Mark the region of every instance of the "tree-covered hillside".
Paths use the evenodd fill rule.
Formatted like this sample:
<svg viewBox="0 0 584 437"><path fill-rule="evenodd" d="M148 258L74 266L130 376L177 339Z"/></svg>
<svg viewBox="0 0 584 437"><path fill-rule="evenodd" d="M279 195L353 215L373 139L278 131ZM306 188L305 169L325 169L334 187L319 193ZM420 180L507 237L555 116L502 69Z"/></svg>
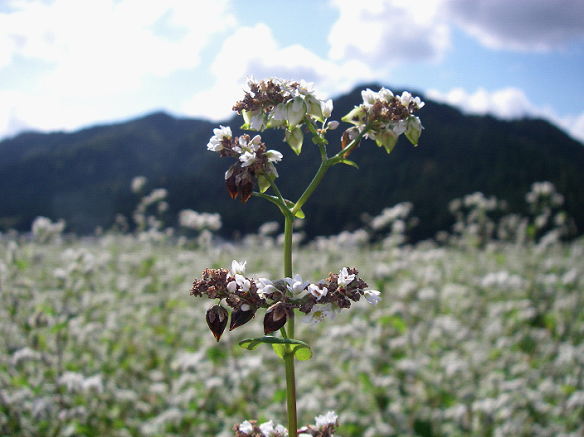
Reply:
<svg viewBox="0 0 584 437"><path fill-rule="evenodd" d="M66 219L69 231L90 232L97 226L110 226L116 213L130 215L137 200L130 190L130 180L137 175L147 176L151 186L168 188L170 208L167 213L169 224L175 224L177 212L184 208L221 213L224 225L223 231L228 237L236 229L243 232L251 231L264 222L278 217L271 205L252 199L250 207L245 207L229 198L222 182L228 162L207 151L205 147L217 124L195 119L178 119L164 113L156 113L123 123L94 127L71 133L26 133L0 143L0 193L0 229L14 228L27 229L34 217L41 215ZM413 148L403 140L395 149L390 160L372 141L364 141L352 156L362 170L339 166L331 170L325 181L304 209L311 211L305 229L310 236L334 233L359 226L363 213L377 214L384 207L403 201L410 201L420 222L414 236L422 239L450 226L449 200L479 190L507 201L511 210L521 211L525 207L524 196L533 182L548 180L565 196L565 208L575 219L579 230L584 229L584 146L544 120L503 121L487 116L468 116L447 105L429 101L419 114L425 127L419 147ZM296 157L282 141L283 131L265 131L261 136L269 146L281 150L285 161L279 166L281 190L294 199L311 178L319 163L317 151L307 135L302 156ZM335 100L334 118L339 119L360 101L360 91L364 86ZM338 148L338 140L343 130L342 126L331 137L330 148ZM241 118L235 117L228 123L237 135Z"/></svg>

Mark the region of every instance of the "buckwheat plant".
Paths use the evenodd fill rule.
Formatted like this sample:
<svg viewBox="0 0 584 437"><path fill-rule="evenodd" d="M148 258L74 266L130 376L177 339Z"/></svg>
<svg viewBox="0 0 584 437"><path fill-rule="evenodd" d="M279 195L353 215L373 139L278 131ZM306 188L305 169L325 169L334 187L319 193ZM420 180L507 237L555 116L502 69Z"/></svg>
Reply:
<svg viewBox="0 0 584 437"><path fill-rule="evenodd" d="M369 89L362 91L363 102L341 119L353 125L343 132L340 145L330 153L326 134L339 126L339 121L329 121L333 108L332 101L321 98L309 83L273 78L265 80L249 80L243 98L235 103L233 110L244 117L243 130L260 131L271 128L284 130L284 140L297 155L301 153L305 135L310 133L313 145L320 151L321 163L313 179L296 201L288 200L278 187L276 165L283 159L283 154L264 143L260 135L243 134L234 137L229 127L221 126L215 129L207 146L208 150L235 161L225 173L226 186L231 198L246 202L253 196L269 201L279 209L284 218L283 278L273 280L246 275L246 261L233 261L230 269L207 269L194 282L190 294L198 297L205 296L218 302L206 312L206 322L218 342L228 324L230 331L250 321L260 310L264 310L264 336L242 340L239 345L251 351L261 344L269 344L284 363L286 379L288 429L271 421L261 424L247 420L234 427L235 436L333 436L338 423L336 413L330 412L315 418L316 424L298 428L296 403L295 360L309 360L312 355L311 346L295 337L295 320L300 314L305 322L318 323L327 318L333 319L340 310L349 308L363 297L372 305L380 301L380 292L370 289L355 267L345 266L317 282L306 281L293 269L292 244L293 220L306 218L302 209L331 167L340 164L358 166L347 158L364 139L370 139L390 153L402 133L416 146L422 129L420 119L413 114L425 104L420 99L405 91L399 97L383 87L377 93Z"/></svg>

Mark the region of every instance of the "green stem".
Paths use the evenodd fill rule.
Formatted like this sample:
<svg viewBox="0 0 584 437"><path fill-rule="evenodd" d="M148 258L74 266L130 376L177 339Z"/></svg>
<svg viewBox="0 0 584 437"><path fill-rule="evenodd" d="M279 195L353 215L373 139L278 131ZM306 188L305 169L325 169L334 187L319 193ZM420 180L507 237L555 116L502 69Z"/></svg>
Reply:
<svg viewBox="0 0 584 437"><path fill-rule="evenodd" d="M291 211L293 215L302 208L302 207L310 197L314 191L318 186L322 180L328 169L331 165L330 160L327 159L322 161L320 166L312 181L298 200L295 204Z"/></svg>
<svg viewBox="0 0 584 437"><path fill-rule="evenodd" d="M285 214L284 235L284 277L292 277L292 246L293 222L294 218L293 214L287 213L289 214Z"/></svg>
<svg viewBox="0 0 584 437"><path fill-rule="evenodd" d="M295 373L294 364L294 355L292 351L284 355L286 373L287 397L288 427L288 433L290 437L297 437L298 422L297 418L296 401Z"/></svg>
<svg viewBox="0 0 584 437"><path fill-rule="evenodd" d="M321 152L322 161L320 166L312 181L290 211L292 214L296 214L308 200L320 183L329 168L341 162L344 158L345 154L351 153L353 149L357 147L363 137L368 132L368 127L366 127L356 138L352 140L346 148L329 158L327 156L323 146L319 145Z"/></svg>
<svg viewBox="0 0 584 437"><path fill-rule="evenodd" d="M294 353L289 346L288 350L284 357L285 364L286 382L287 410L288 418L288 431L290 437L296 437L298 426L297 420L296 397L295 375L294 362ZM294 216L290 213L285 214L284 237L284 277L292 277L292 242L293 224ZM292 311L287 323L287 333L285 328L282 328L282 334L284 338L294 338L294 315Z"/></svg>
<svg viewBox="0 0 584 437"><path fill-rule="evenodd" d="M349 153L356 147L365 134L366 129L343 150L330 158L327 157L326 150L323 142L318 144L321 154L322 162L312 181L298 200L290 210L284 198L273 180L270 180L271 186L278 197L265 196L271 201L276 204L282 202L284 207L280 207L285 219L284 228L284 276L291 278L293 273L292 260L292 248L293 222L295 215L302 207L310 197L322 180L325 174L330 167L342 161L344 153ZM296 437L298 426L296 402L296 392L294 358L294 352L288 344L286 353L284 355L286 379L286 388L288 423L288 431L290 437ZM287 323L287 330L285 327L281 328L281 333L284 338L294 339L295 321L294 310L292 310ZM318 134L314 128L314 133Z"/></svg>

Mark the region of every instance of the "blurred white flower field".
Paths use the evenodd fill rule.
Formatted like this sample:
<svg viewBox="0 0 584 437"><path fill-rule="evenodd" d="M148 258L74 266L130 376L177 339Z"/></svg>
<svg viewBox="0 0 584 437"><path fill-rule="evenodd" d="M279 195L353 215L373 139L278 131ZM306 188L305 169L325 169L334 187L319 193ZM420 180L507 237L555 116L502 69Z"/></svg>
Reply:
<svg viewBox="0 0 584 437"><path fill-rule="evenodd" d="M319 239L296 248L294 266L309 281L354 264L383 298L374 308L362 299L350 313L340 313L333 323L299 324L297 338L311 342L315 351L312 360L298 363L299 422L310 423L317 415L333 409L339 417L338 436L581 436L584 430L584 240L561 242L563 221L550 210L531 219L514 216L496 223L488 217L498 202L476 194L451 205L457 220L453 233L442 235L435 241L406 245L405 233L411 222L408 205L386 210L357 233ZM254 320L216 343L205 322L205 310L212 305L188 295L193 281L205 267L229 267L234 258L247 260L246 271L260 277L277 278L282 276L277 228L273 223L236 245L217 243L209 233L205 238L178 238L149 219L135 221L156 227L138 229L134 234L111 231L89 239L62 235L62 225L38 221L34 235L0 234L0 436L233 436L232 427L244 417L283 422L285 391L278 359L267 346L254 354L237 346L238 341L262 331L261 320ZM188 223L203 216L190 211Z"/></svg>

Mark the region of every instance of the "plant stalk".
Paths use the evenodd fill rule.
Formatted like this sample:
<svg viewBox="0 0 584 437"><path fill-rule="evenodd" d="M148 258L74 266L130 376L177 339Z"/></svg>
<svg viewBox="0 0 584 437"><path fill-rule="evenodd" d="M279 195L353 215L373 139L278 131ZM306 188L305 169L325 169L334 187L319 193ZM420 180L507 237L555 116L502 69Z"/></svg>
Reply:
<svg viewBox="0 0 584 437"><path fill-rule="evenodd" d="M286 384L288 423L288 433L290 437L296 437L297 433L298 425L296 402L295 370L294 365L294 352L290 352L284 355L286 374Z"/></svg>
<svg viewBox="0 0 584 437"><path fill-rule="evenodd" d="M272 187L276 193L280 202L283 203L280 207L285 219L284 228L284 276L291 278L293 273L292 262L292 248L293 222L295 215L308 200L320 183L328 169L340 161L344 153L349 153L356 147L366 131L366 129L356 138L342 151L328 159L323 145L319 145L322 161L320 166L312 181L292 208L287 208L284 198L272 179L271 183ZM294 358L294 352L288 344L287 351L284 355L286 378L286 388L288 423L288 432L290 437L296 437L298 427L296 401L296 392ZM284 338L294 339L294 311L293 309L287 322L287 330L284 326L281 331ZM274 199L269 198L269 200L278 205L278 201Z"/></svg>
<svg viewBox="0 0 584 437"><path fill-rule="evenodd" d="M288 431L290 437L296 437L298 426L297 418L296 397L295 375L294 362L294 353L288 345L288 352L284 355L286 379L287 413L288 417ZM294 216L290 213L285 214L284 237L284 277L292 277L292 242L293 224ZM294 338L294 315L292 312L287 323L287 333L285 331L287 338Z"/></svg>

